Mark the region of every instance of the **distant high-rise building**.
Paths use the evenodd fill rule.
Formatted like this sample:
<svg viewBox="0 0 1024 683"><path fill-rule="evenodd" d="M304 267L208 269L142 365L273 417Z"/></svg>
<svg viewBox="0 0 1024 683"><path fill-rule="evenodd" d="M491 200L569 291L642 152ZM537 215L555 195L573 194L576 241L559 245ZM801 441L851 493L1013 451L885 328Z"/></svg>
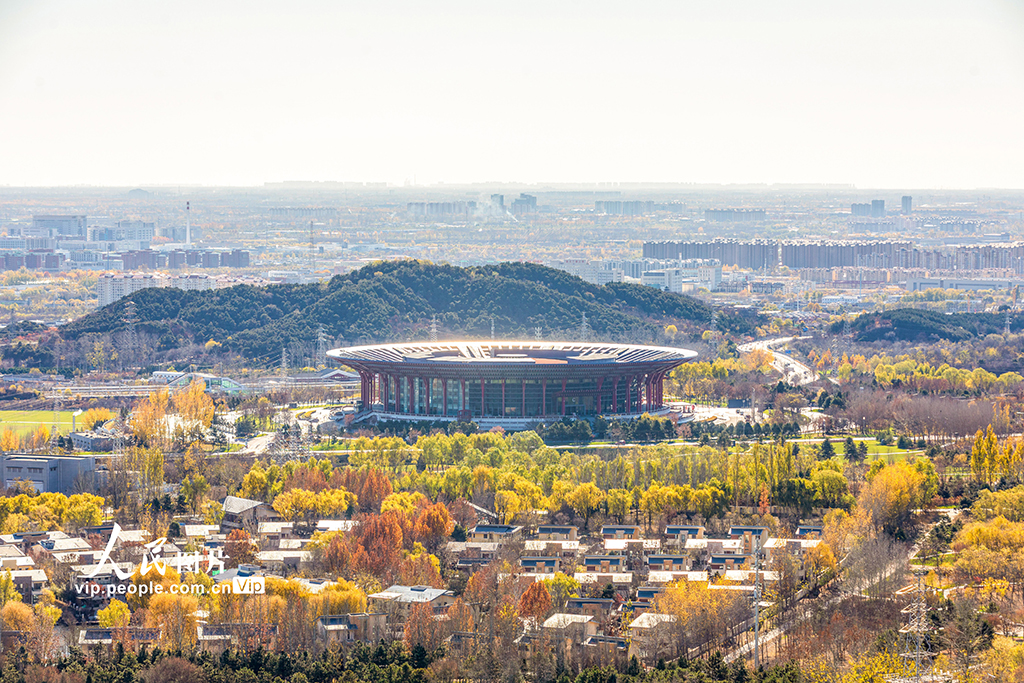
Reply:
<svg viewBox="0 0 1024 683"><path fill-rule="evenodd" d="M476 201L452 201L450 202L409 202L407 206L408 215L412 218L421 217L425 218L448 217L456 216L471 217L476 211Z"/></svg>
<svg viewBox="0 0 1024 683"><path fill-rule="evenodd" d="M40 215L33 217L32 228L33 236L70 237L87 237L87 217L83 215Z"/></svg>
<svg viewBox="0 0 1024 683"><path fill-rule="evenodd" d="M904 215L908 215L912 213L912 196L907 195L902 197L901 201L902 207L902 212Z"/></svg>
<svg viewBox="0 0 1024 683"><path fill-rule="evenodd" d="M851 215L855 217L871 217L871 204L867 203L853 203L851 206Z"/></svg>
<svg viewBox="0 0 1024 683"><path fill-rule="evenodd" d="M605 200L595 202L595 212L600 214L634 216L642 215L653 212L655 205L653 201L631 201Z"/></svg>
<svg viewBox="0 0 1024 683"><path fill-rule="evenodd" d="M765 209L706 209L704 213L705 219L709 221L724 222L752 222L765 220L766 214Z"/></svg>
<svg viewBox="0 0 1024 683"><path fill-rule="evenodd" d="M500 194L492 194L490 197L491 205L502 213L505 211L504 195Z"/></svg>
<svg viewBox="0 0 1024 683"><path fill-rule="evenodd" d="M511 212L515 215L520 215L528 213L534 213L537 209L537 201L536 197L525 193L521 193L519 198L514 200L511 205Z"/></svg>
<svg viewBox="0 0 1024 683"><path fill-rule="evenodd" d="M779 265L779 243L774 240L761 240L743 241L731 239L716 239L708 241L653 242L644 242L642 256L646 259L678 260L701 259L714 259L725 265L735 265L743 268L760 269L773 269Z"/></svg>
<svg viewBox="0 0 1024 683"><path fill-rule="evenodd" d="M884 200L872 200L871 205L871 218L885 218L885 204Z"/></svg>

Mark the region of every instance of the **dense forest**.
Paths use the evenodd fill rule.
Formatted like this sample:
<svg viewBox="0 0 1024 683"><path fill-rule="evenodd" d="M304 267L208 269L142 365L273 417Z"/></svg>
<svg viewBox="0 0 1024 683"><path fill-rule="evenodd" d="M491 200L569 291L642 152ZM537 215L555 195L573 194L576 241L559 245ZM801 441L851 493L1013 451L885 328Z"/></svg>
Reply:
<svg viewBox="0 0 1024 683"><path fill-rule="evenodd" d="M699 335L713 320L710 307L693 298L625 282L596 286L562 271L530 263L506 263L466 268L406 260L375 263L324 283L300 285L242 286L210 291L187 291L169 288L143 290L62 327L62 338L73 341L92 334L110 334L122 331L128 299L135 302L139 330L160 337L160 351L215 340L227 351L253 356L273 352L295 339L314 339L321 324L330 339L351 344L424 338L434 316L443 336L489 337L492 321L499 337L533 338L538 327L545 338L577 335L584 314L595 336L624 341L656 341L667 323ZM753 331L757 317L719 313L718 326L739 335Z"/></svg>

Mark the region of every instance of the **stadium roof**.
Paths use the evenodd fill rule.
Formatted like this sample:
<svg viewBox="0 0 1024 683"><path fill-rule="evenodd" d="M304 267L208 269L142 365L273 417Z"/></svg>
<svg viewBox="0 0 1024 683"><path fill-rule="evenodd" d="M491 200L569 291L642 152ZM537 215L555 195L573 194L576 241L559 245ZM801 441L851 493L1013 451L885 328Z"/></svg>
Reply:
<svg viewBox="0 0 1024 683"><path fill-rule="evenodd" d="M518 364L541 365L605 365L660 362L683 362L696 358L697 352L676 348L594 342L480 341L453 341L374 345L340 348L328 352L333 359L342 363L353 362L357 364L379 362L417 364Z"/></svg>

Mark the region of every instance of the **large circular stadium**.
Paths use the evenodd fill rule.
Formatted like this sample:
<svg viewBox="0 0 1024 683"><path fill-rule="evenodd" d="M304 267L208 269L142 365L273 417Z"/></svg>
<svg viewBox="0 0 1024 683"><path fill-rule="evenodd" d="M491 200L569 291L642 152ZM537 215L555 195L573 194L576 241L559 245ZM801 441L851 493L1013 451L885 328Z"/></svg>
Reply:
<svg viewBox="0 0 1024 683"><path fill-rule="evenodd" d="M516 428L564 416L626 418L642 414L663 412L662 387L664 377L674 368L696 357L696 352L674 348L604 343L499 341L456 341L359 346L334 349L327 354L335 362L355 369L361 377L361 414L374 414L379 420L461 420Z"/></svg>

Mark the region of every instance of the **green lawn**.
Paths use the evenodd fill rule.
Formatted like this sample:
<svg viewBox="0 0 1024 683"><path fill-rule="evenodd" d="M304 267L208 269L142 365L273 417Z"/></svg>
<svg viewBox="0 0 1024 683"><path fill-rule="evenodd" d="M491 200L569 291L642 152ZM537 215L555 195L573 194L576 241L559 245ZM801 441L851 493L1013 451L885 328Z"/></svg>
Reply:
<svg viewBox="0 0 1024 683"><path fill-rule="evenodd" d="M33 431L41 424L51 429L53 422L53 412L46 410L25 411L13 410L0 410L0 429L8 428L19 434ZM72 420L72 411L60 411L58 421L61 432L66 433L71 430Z"/></svg>

